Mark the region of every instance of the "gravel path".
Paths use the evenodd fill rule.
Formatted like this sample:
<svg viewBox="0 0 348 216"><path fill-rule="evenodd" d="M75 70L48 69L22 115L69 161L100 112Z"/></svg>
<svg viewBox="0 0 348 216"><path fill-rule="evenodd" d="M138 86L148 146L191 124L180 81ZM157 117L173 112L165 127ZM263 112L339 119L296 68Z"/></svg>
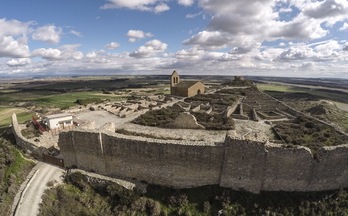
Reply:
<svg viewBox="0 0 348 216"><path fill-rule="evenodd" d="M76 114L76 117L81 120L87 122L95 122L95 128L97 129L110 122L115 123L116 127L120 125L122 125L128 122L142 114L144 113L142 112L137 112L130 115L124 118L121 118L117 116L106 111L100 110L98 111L87 111L81 112Z"/></svg>
<svg viewBox="0 0 348 216"><path fill-rule="evenodd" d="M25 189L19 192L19 198L17 202L13 204L14 206L14 216L36 216L39 212L39 205L42 199L42 195L44 194L45 190L49 188L47 184L52 181L56 181L57 183L61 183L63 179L62 177L64 170L55 166L54 166L40 162L33 168L34 172L33 175L29 177L22 187Z"/></svg>

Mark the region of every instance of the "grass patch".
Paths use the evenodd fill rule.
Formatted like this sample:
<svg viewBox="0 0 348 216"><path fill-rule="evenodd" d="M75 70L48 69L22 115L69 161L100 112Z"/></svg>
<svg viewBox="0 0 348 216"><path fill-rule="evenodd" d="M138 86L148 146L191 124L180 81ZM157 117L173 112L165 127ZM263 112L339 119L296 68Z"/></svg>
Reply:
<svg viewBox="0 0 348 216"><path fill-rule="evenodd" d="M301 92L301 89L299 88L292 87L288 85L272 84L257 84L258 89L262 91L268 91L285 92Z"/></svg>
<svg viewBox="0 0 348 216"><path fill-rule="evenodd" d="M19 123L22 123L26 121L30 120L33 113L21 108L9 108L4 107L0 108L0 134L1 134L8 128L11 123L11 117L13 113L16 113L17 115L17 119Z"/></svg>
<svg viewBox="0 0 348 216"><path fill-rule="evenodd" d="M21 183L23 182L30 171L34 164L24 159L19 151L14 146L10 141L0 136L0 195L1 199L0 206L0 211L4 215L10 215L11 206L15 195Z"/></svg>
<svg viewBox="0 0 348 216"><path fill-rule="evenodd" d="M27 162L22 156L20 152L16 149L12 148L11 150L11 154L13 157L12 163L10 163L10 165L6 167L4 175L4 179L5 181L10 179L10 175L16 175L20 172ZM20 179L18 180L23 180L24 179ZM16 182L18 183L20 181Z"/></svg>

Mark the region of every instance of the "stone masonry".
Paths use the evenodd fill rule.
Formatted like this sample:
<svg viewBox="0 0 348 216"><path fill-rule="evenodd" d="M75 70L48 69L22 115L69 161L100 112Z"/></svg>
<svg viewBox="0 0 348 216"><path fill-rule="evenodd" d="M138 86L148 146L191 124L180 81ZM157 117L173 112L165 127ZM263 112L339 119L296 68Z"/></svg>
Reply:
<svg viewBox="0 0 348 216"><path fill-rule="evenodd" d="M113 177L141 180L156 184L178 188L186 188L217 184L223 187L259 193L261 191L321 191L348 187L348 144L332 147L324 147L319 150L315 159L310 149L303 147L288 147L283 145L235 139L228 135L223 143L218 143L199 141L169 140L163 140L124 135L115 133L103 133L96 131L70 131L61 133L59 139L59 146L67 167L75 167Z"/></svg>

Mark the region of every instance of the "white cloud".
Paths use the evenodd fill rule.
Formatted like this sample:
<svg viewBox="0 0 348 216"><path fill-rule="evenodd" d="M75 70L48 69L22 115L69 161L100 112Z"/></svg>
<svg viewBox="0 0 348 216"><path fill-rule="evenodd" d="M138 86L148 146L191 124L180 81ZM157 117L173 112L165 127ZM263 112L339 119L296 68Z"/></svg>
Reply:
<svg viewBox="0 0 348 216"><path fill-rule="evenodd" d="M348 12L348 2L345 0L328 0L324 1L317 1L310 4L305 8L304 13L306 16L317 19L326 18L331 17L329 18L336 17L344 15L342 16L347 16Z"/></svg>
<svg viewBox="0 0 348 216"><path fill-rule="evenodd" d="M187 13L186 18L190 19L197 18L195 17L199 16L203 14L203 11L200 12L195 14L188 14Z"/></svg>
<svg viewBox="0 0 348 216"><path fill-rule="evenodd" d="M22 67L27 65L31 63L31 59L29 58L20 58L16 59L13 59L7 62L7 65L10 67Z"/></svg>
<svg viewBox="0 0 348 216"><path fill-rule="evenodd" d="M98 52L93 51L95 52L90 52L85 55L86 58L85 61L90 63L103 64L109 63L111 62L111 58L103 51L96 51Z"/></svg>
<svg viewBox="0 0 348 216"><path fill-rule="evenodd" d="M211 31L213 32L207 31L203 31L201 32L200 32L196 35L192 36L191 38L184 41L183 43L186 45L199 45L203 46L208 49L216 49L225 48L226 44L228 40L226 37L228 37L227 35L222 33L218 31Z"/></svg>
<svg viewBox="0 0 348 216"><path fill-rule="evenodd" d="M167 48L167 44L164 43L158 40L154 40L147 42L145 45L140 47L135 51L129 54L130 57L139 58L143 58L155 55L156 54L164 52Z"/></svg>
<svg viewBox="0 0 348 216"><path fill-rule="evenodd" d="M115 42L110 42L112 43L108 43L106 46L106 49L111 50L118 48L120 45L119 43Z"/></svg>
<svg viewBox="0 0 348 216"><path fill-rule="evenodd" d="M82 37L82 36L81 32L79 32L75 30L70 30L69 33L74 35L78 37Z"/></svg>
<svg viewBox="0 0 348 216"><path fill-rule="evenodd" d="M225 47L234 47L251 48L264 41L269 41L281 39L291 42L291 40L303 40L319 39L328 35L331 32L323 26L331 26L340 21L348 19L348 1L344 0L311 1L305 0L248 0L240 1L218 0L198 0L199 6L203 9L205 13L211 15L211 19L206 29L191 37L190 39L184 40L184 44L199 46L205 49L219 49ZM287 19L281 19L284 13L287 13ZM187 15L188 19L196 15Z"/></svg>
<svg viewBox="0 0 348 216"><path fill-rule="evenodd" d="M29 30L30 26L30 25L34 24L32 22L28 22L24 23L17 20L7 20L3 18L4 19L0 19L0 37L3 36L22 36L26 35Z"/></svg>
<svg viewBox="0 0 348 216"><path fill-rule="evenodd" d="M302 60L309 58L314 54L310 48L302 47L298 47L296 48L290 48L287 50L283 52L279 55L279 60L285 61Z"/></svg>
<svg viewBox="0 0 348 216"><path fill-rule="evenodd" d="M291 47L286 50L283 50L274 60L281 61L294 62L298 61L298 63L305 61L313 62L313 64L317 64L320 62L331 62L336 64L339 62L343 63L348 60L348 59L344 59L347 57L343 52L345 45L337 41L333 40L322 41L322 42L306 44L304 43L295 44Z"/></svg>
<svg viewBox="0 0 348 216"><path fill-rule="evenodd" d="M160 0L107 0L108 3L104 4L101 8L102 9L110 9L121 8L125 8L133 10L146 11L157 13L163 12L168 10L170 9L168 5L164 3L162 3L166 1Z"/></svg>
<svg viewBox="0 0 348 216"><path fill-rule="evenodd" d="M129 36L129 42L133 42L132 43L144 38L154 37L153 36L153 34L149 32L147 33L143 32L145 31L139 30L130 30L127 33L128 38Z"/></svg>
<svg viewBox="0 0 348 216"><path fill-rule="evenodd" d="M79 60L83 58L84 56L84 54L82 52L73 50L74 49L63 49L65 48L59 49L55 49L51 48L45 49L46 48L41 48L33 51L32 54L33 57L40 57L47 60L51 61L66 60Z"/></svg>
<svg viewBox="0 0 348 216"><path fill-rule="evenodd" d="M279 13L290 13L294 10L291 8L283 8L283 7L279 9Z"/></svg>
<svg viewBox="0 0 348 216"><path fill-rule="evenodd" d="M35 30L32 35L32 37L33 39L50 43L59 43L61 37L62 31L62 29L53 25L49 25L41 27L40 27Z"/></svg>
<svg viewBox="0 0 348 216"><path fill-rule="evenodd" d="M175 53L175 57L178 59L191 60L203 58L201 57L204 56L206 52L204 50L195 48L192 48L188 50L181 50Z"/></svg>
<svg viewBox="0 0 348 216"><path fill-rule="evenodd" d="M160 13L170 10L170 8L167 4L163 3L159 3L161 4L156 5L153 10L154 10L155 13Z"/></svg>
<svg viewBox="0 0 348 216"><path fill-rule="evenodd" d="M19 58L28 57L29 55L29 48L26 44L16 40L11 36L2 36L4 37L0 37L0 57L10 57Z"/></svg>
<svg viewBox="0 0 348 216"><path fill-rule="evenodd" d="M274 24L273 28L269 29L268 36L272 38L278 39L279 38L291 40L297 40L314 39L321 38L327 35L328 31L322 28L321 25L321 21L314 19L308 19L305 17L301 15L300 15L293 20L289 22L278 22Z"/></svg>
<svg viewBox="0 0 348 216"><path fill-rule="evenodd" d="M333 40L330 40L315 47L314 50L321 54L323 56L329 56L334 54L338 51L342 49L342 47L337 41Z"/></svg>
<svg viewBox="0 0 348 216"><path fill-rule="evenodd" d="M27 35L30 31L30 27L34 22L21 22L17 20L0 19L0 57L4 57L21 58L29 56L29 48L27 44Z"/></svg>
<svg viewBox="0 0 348 216"><path fill-rule="evenodd" d="M344 31L348 29L348 23L345 22L339 30L342 31Z"/></svg>
<svg viewBox="0 0 348 216"><path fill-rule="evenodd" d="M62 58L62 51L58 49L48 48L49 49L41 48L39 49L37 49L32 52L32 55L35 56L41 57L47 60L58 60Z"/></svg>
<svg viewBox="0 0 348 216"><path fill-rule="evenodd" d="M186 6L190 6L193 5L194 1L195 0L178 0L178 4Z"/></svg>

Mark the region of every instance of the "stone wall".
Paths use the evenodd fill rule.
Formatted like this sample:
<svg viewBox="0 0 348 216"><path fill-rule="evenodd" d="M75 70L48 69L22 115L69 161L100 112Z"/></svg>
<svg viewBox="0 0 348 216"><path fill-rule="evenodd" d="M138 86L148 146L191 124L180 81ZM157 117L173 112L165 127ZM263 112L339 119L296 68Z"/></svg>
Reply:
<svg viewBox="0 0 348 216"><path fill-rule="evenodd" d="M40 148L31 142L21 134L21 130L18 124L17 116L14 112L12 115L11 121L12 125L12 131L14 135L16 142L16 144L29 153L31 153L35 154L36 157L42 157L42 153L46 150L44 148Z"/></svg>
<svg viewBox="0 0 348 216"><path fill-rule="evenodd" d="M223 159L223 167L221 179L220 184L223 187L233 188L238 190L241 189L256 193L258 193L261 189L262 177L263 179L266 156L265 148L263 143L252 142L245 140L236 140L231 138L227 136L225 143L226 145L225 156Z"/></svg>
<svg viewBox="0 0 348 216"><path fill-rule="evenodd" d="M170 141L127 136L120 134L105 134L90 132L76 131L70 132L61 132L59 140L59 144L66 166L70 167L74 166L89 171L93 171L107 176L143 180L157 184L182 188L214 184L219 184L219 180L222 164L222 160L224 152L222 144L209 144L202 142L187 143L183 141L170 140Z"/></svg>
<svg viewBox="0 0 348 216"><path fill-rule="evenodd" d="M143 180L151 183L179 188L186 188L207 185L218 184L223 187L249 191L255 193L262 191L320 191L348 187L348 144L334 147L325 147L319 150L314 158L312 152L307 147L290 147L283 145L240 140L227 136L224 143L211 143L188 141L150 139L146 138L110 133L106 134L98 132L78 131L61 132L59 139L59 145L67 166L75 166L79 168L109 176L127 179Z"/></svg>
<svg viewBox="0 0 348 216"><path fill-rule="evenodd" d="M103 134L103 142L106 170L107 175L118 177L126 176L128 178L133 178L143 180L157 184L182 188L213 184L218 184L222 163L221 158L223 155L223 150L221 146L193 145L178 141L172 141L164 143L158 140L146 140L142 139L132 140L126 137L114 136Z"/></svg>
<svg viewBox="0 0 348 216"><path fill-rule="evenodd" d="M307 191L310 187L309 183L311 175L311 171L314 160L311 151L307 148L303 147L287 148L283 146L274 144L266 144L265 147L266 154L264 166L265 166L263 181L261 189L267 191Z"/></svg>

